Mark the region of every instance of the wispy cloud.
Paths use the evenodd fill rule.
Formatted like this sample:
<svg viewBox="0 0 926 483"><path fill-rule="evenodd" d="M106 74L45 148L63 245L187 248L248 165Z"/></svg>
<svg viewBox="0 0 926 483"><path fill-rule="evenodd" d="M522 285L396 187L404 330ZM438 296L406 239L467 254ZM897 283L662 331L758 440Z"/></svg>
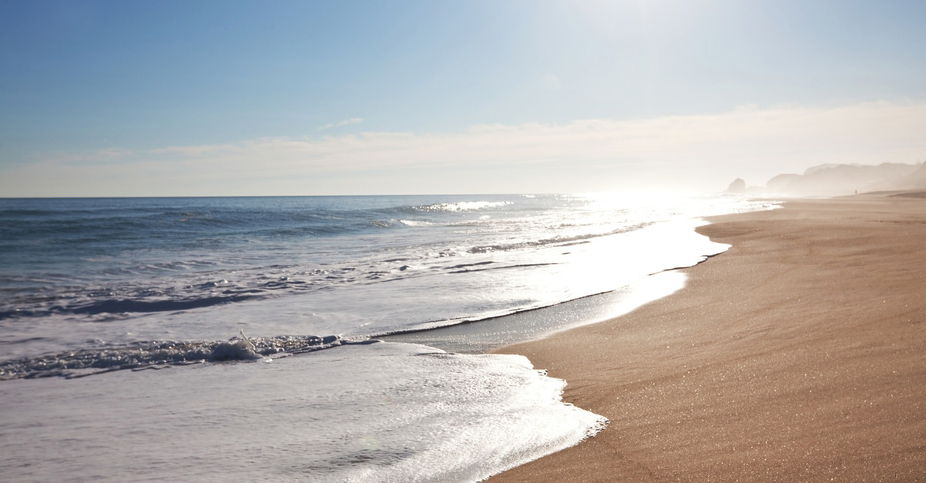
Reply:
<svg viewBox="0 0 926 483"><path fill-rule="evenodd" d="M354 124L359 124L365 120L362 118L353 118L345 120L335 123L331 123L321 126L316 129L320 130L326 130L335 127L339 127Z"/></svg>
<svg viewBox="0 0 926 483"><path fill-rule="evenodd" d="M735 177L743 177L751 184L761 184L781 172L799 172L814 164L832 163L918 162L926 155L926 102L880 103L825 108L793 106L766 108L746 106L722 113L629 120L590 119L565 123L487 124L452 133L368 132L343 135L262 138L227 144L171 147L125 154L118 164L119 150L107 150L105 159L76 163L53 159L0 171L0 196L159 194L304 194L527 191L576 191L634 187L663 187L722 188Z"/></svg>

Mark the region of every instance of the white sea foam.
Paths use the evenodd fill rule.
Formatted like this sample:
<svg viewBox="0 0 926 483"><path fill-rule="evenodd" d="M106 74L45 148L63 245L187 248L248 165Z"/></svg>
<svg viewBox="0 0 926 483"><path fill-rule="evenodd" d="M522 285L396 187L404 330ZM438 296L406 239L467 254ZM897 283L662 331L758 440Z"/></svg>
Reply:
<svg viewBox="0 0 926 483"><path fill-rule="evenodd" d="M419 207L420 210L425 211L436 211L455 212L481 210L481 209L502 207L512 204L510 201L462 201L460 202L440 203Z"/></svg>
<svg viewBox="0 0 926 483"><path fill-rule="evenodd" d="M346 346L262 364L220 364L138 372L120 372L73 381L54 379L5 381L0 392L0 472L8 481L276 481L363 482L477 481L511 467L574 444L601 429L604 419L559 401L564 382L541 375L525 357L502 355L458 355L410 344L372 343Z"/></svg>
<svg viewBox="0 0 926 483"><path fill-rule="evenodd" d="M416 220L405 220L403 219L398 221L405 226L414 227L424 227L433 225L434 223L426 221Z"/></svg>

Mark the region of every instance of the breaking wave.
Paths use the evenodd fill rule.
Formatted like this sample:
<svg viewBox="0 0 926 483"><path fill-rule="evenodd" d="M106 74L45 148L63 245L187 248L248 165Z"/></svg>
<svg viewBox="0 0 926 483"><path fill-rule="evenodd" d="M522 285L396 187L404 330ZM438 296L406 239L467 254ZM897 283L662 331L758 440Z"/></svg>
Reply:
<svg viewBox="0 0 926 483"><path fill-rule="evenodd" d="M494 208L511 205L512 203L508 201L460 201L462 202L440 203L416 207L417 210L422 211L455 212L472 211L489 208Z"/></svg>
<svg viewBox="0 0 926 483"><path fill-rule="evenodd" d="M201 341L195 342L173 341L155 341L139 342L128 345L77 350L42 356L10 360L0 362L0 380L49 377L75 378L120 370L160 369L171 366L215 362L263 360L316 351L341 345L350 342L333 335L324 337L306 336L248 337L242 332L237 336L225 341Z"/></svg>

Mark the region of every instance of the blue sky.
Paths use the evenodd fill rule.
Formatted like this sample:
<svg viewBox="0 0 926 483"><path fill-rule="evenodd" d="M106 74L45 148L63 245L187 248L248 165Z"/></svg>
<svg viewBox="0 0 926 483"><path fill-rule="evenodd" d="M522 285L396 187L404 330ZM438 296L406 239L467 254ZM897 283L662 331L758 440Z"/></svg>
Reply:
<svg viewBox="0 0 926 483"><path fill-rule="evenodd" d="M660 0L307 2L185 1L0 1L0 196L231 195L582 191L642 189L721 189L737 175L759 186L776 173L798 171L823 162L922 162L926 156L926 2Z"/></svg>

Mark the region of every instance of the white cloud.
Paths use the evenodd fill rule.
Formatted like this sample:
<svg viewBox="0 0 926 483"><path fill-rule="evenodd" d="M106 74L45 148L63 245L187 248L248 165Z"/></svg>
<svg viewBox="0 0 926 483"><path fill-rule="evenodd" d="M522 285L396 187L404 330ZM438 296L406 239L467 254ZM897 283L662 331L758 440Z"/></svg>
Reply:
<svg viewBox="0 0 926 483"><path fill-rule="evenodd" d="M87 161L88 155L73 156L82 162L54 160L0 170L0 196L122 195L327 194L471 192L584 191L635 187L721 189L736 176L758 186L777 173L802 171L811 165L835 162L870 164L884 162L918 162L926 155L926 102L888 103L884 102L825 108L790 106L766 108L747 106L723 113L630 120L591 119L558 124L532 123L517 125L487 124L452 133L364 132L358 134L254 139L231 144L171 147L136 153L107 150L107 160Z"/></svg>
<svg viewBox="0 0 926 483"><path fill-rule="evenodd" d="M321 130L326 130L335 127L339 127L353 124L357 124L362 122L365 120L362 118L353 118L345 120L335 123L331 123L321 126L316 129Z"/></svg>

